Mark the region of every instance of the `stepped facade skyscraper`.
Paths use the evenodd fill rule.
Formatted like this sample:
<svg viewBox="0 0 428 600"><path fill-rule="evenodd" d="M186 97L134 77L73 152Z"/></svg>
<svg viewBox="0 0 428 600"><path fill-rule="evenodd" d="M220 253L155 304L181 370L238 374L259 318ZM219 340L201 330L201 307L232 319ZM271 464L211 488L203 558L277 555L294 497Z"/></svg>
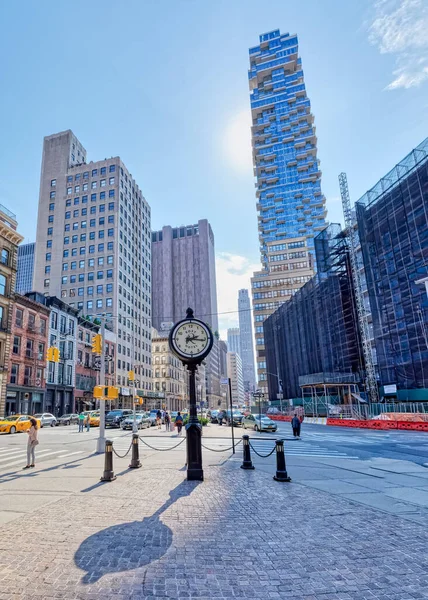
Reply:
<svg viewBox="0 0 428 600"><path fill-rule="evenodd" d="M249 50L250 65L249 78L252 125L253 162L255 170L259 236L262 269L252 277L252 288L259 386L265 389L267 380L263 328L263 321L307 281L314 274L313 237L326 226L325 199L321 190L321 173L317 156L317 141L310 101L307 96L297 36L275 30L259 36L259 44Z"/></svg>

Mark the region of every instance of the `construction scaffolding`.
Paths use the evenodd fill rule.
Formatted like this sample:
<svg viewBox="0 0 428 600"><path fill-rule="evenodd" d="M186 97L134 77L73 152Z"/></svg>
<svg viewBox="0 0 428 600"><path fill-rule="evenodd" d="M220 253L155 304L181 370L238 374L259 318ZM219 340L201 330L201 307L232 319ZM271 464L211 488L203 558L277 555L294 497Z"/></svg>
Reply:
<svg viewBox="0 0 428 600"><path fill-rule="evenodd" d="M339 178L340 190L342 201L346 230L345 229L348 252L350 261L357 315L357 321L359 329L364 360L366 388L371 402L377 402L379 397L378 392L378 387L374 365L369 331L368 312L364 303L364 300L357 256L357 249L359 245L358 233L351 208L351 202L348 187L346 173L340 173Z"/></svg>
<svg viewBox="0 0 428 600"><path fill-rule="evenodd" d="M397 165L356 203L356 213L373 323L373 330L377 356L380 386L395 385L397 389L397 400L428 401L428 348L427 343L428 301L425 289L416 282L428 274L428 138Z"/></svg>
<svg viewBox="0 0 428 600"><path fill-rule="evenodd" d="M337 413L343 412L341 407L346 405L351 413L359 414L358 405L365 401L360 395L358 383L358 375L347 373L318 373L307 376L299 376L299 382L302 392L302 396L304 411L306 415L317 416L330 416Z"/></svg>
<svg viewBox="0 0 428 600"><path fill-rule="evenodd" d="M362 369L361 346L358 330L355 326L356 318L355 301L350 273L349 254L343 234L339 225L332 224L320 233L314 240L318 269L317 275L304 286L265 321L264 328L267 368L268 373L278 373L283 385L285 398L294 399L303 397L299 376L311 376L315 374L347 374L346 382L353 385L352 392L358 393L357 383L361 378ZM319 390L315 385L310 401L313 411L315 406L326 411L327 404L337 402L336 397L344 398L346 391L331 388ZM276 400L278 377L269 377L269 400ZM324 377L320 382L328 384ZM333 396L330 403L329 396Z"/></svg>

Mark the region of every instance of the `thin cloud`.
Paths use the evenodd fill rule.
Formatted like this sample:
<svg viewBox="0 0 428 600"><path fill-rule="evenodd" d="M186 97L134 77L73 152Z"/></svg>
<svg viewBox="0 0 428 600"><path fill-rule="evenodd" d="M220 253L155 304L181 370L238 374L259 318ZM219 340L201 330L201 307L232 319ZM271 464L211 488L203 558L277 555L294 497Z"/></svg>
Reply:
<svg viewBox="0 0 428 600"><path fill-rule="evenodd" d="M238 290L245 288L250 289L251 284L250 279L255 271L261 269L260 264L253 263L245 257L239 255L223 252L216 255L216 273L217 287L218 309L219 313L223 313L238 310ZM227 329L233 327L237 327L239 323L237 311L230 314L219 314L219 326L221 338L227 340Z"/></svg>
<svg viewBox="0 0 428 600"><path fill-rule="evenodd" d="M392 90L402 88L407 89L418 86L428 79L428 2L424 0L378 0L375 4L375 16L369 27L369 41L378 48L382 54L395 54L396 67L393 72L394 79L385 89Z"/></svg>

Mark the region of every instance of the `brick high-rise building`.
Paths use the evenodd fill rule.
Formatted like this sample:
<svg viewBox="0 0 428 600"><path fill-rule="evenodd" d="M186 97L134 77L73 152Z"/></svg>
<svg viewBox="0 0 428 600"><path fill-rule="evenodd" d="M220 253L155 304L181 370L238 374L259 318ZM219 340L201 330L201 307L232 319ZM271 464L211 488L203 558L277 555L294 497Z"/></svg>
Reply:
<svg viewBox="0 0 428 600"><path fill-rule="evenodd" d="M79 311L80 315L93 317L106 316L108 325L117 335L116 384L124 388L121 392L125 398L129 398L128 371L135 370L135 386L144 390L151 389L151 278L150 208L141 191L119 156L88 163L86 151L73 133L69 130L44 138L33 284L34 289L50 296L55 296Z"/></svg>
<svg viewBox="0 0 428 600"><path fill-rule="evenodd" d="M152 232L152 296L153 326L161 331L166 323L175 322L186 317L186 308L191 307L194 311L195 317L201 319L210 325L215 336L213 348L206 360L206 393L209 406L216 406L221 402L220 387L220 361L218 343L218 327L214 235L208 220L202 219L197 224L178 227L164 226L161 231Z"/></svg>

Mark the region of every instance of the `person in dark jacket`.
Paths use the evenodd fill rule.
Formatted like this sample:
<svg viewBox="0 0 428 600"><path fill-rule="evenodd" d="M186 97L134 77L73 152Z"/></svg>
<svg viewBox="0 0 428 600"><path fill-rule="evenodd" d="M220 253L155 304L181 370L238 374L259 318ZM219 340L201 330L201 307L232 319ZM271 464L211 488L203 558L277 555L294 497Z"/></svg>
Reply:
<svg viewBox="0 0 428 600"><path fill-rule="evenodd" d="M300 437L301 422L297 414L295 414L291 422L291 425L293 430L293 434L295 438Z"/></svg>

